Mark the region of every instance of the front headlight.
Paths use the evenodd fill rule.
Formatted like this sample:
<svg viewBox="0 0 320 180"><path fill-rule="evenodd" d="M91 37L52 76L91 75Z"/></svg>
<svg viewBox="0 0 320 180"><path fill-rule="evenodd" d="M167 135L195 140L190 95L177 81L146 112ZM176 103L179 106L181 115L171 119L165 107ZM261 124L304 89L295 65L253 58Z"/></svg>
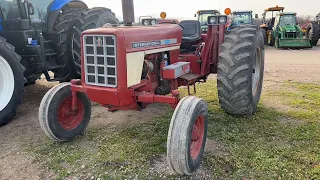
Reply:
<svg viewBox="0 0 320 180"><path fill-rule="evenodd" d="M144 23L141 23L145 26L148 26L149 24L149 20L143 20L142 22Z"/></svg>
<svg viewBox="0 0 320 180"><path fill-rule="evenodd" d="M227 17L225 16L220 16L219 19L219 24L225 24L227 21Z"/></svg>
<svg viewBox="0 0 320 180"><path fill-rule="evenodd" d="M151 21L151 25L155 25L156 24L156 20L154 19L152 20Z"/></svg>
<svg viewBox="0 0 320 180"><path fill-rule="evenodd" d="M217 16L213 16L209 18L209 24L216 24L217 22Z"/></svg>

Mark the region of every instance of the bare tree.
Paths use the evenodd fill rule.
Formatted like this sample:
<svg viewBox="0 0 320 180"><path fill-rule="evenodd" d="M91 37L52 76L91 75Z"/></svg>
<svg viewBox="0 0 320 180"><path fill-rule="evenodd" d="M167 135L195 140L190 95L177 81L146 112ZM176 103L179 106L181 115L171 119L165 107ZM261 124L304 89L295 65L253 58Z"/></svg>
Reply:
<svg viewBox="0 0 320 180"><path fill-rule="evenodd" d="M311 16L310 15L307 15L303 16L297 16L297 23L301 26L306 24L311 20Z"/></svg>

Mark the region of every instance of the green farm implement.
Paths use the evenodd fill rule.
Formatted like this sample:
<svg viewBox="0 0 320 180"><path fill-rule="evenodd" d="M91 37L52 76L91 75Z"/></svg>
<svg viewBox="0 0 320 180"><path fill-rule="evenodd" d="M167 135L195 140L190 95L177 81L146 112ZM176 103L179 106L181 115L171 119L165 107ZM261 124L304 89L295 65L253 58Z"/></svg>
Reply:
<svg viewBox="0 0 320 180"><path fill-rule="evenodd" d="M281 12L276 15L275 19L275 23L273 28L272 35L271 45L275 45L277 49L278 48L311 48L312 46L310 39L305 39L303 38L303 34L301 28L298 26L296 18L296 13L286 12Z"/></svg>

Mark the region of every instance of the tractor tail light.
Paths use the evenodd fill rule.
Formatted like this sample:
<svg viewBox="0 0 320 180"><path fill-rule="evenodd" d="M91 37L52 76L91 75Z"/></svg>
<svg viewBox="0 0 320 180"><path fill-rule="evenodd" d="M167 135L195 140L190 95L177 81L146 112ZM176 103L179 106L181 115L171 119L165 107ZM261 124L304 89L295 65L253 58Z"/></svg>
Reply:
<svg viewBox="0 0 320 180"><path fill-rule="evenodd" d="M85 80L86 84L91 85L106 87L117 87L117 71L116 42L116 37L113 35L94 35L88 34L90 35L84 35L83 38L84 63Z"/></svg>

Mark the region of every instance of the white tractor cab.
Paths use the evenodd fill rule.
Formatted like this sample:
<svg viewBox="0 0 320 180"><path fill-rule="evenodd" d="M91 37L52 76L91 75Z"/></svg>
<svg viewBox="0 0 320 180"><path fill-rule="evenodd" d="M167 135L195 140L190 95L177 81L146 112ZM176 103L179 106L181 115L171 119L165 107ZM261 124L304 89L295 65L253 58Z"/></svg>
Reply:
<svg viewBox="0 0 320 180"><path fill-rule="evenodd" d="M196 16L199 22L200 22L201 28L202 33L207 33L208 23L207 25L208 20L207 22L209 16L216 15L220 15L220 12L217 10L199 10L194 16L195 18Z"/></svg>

